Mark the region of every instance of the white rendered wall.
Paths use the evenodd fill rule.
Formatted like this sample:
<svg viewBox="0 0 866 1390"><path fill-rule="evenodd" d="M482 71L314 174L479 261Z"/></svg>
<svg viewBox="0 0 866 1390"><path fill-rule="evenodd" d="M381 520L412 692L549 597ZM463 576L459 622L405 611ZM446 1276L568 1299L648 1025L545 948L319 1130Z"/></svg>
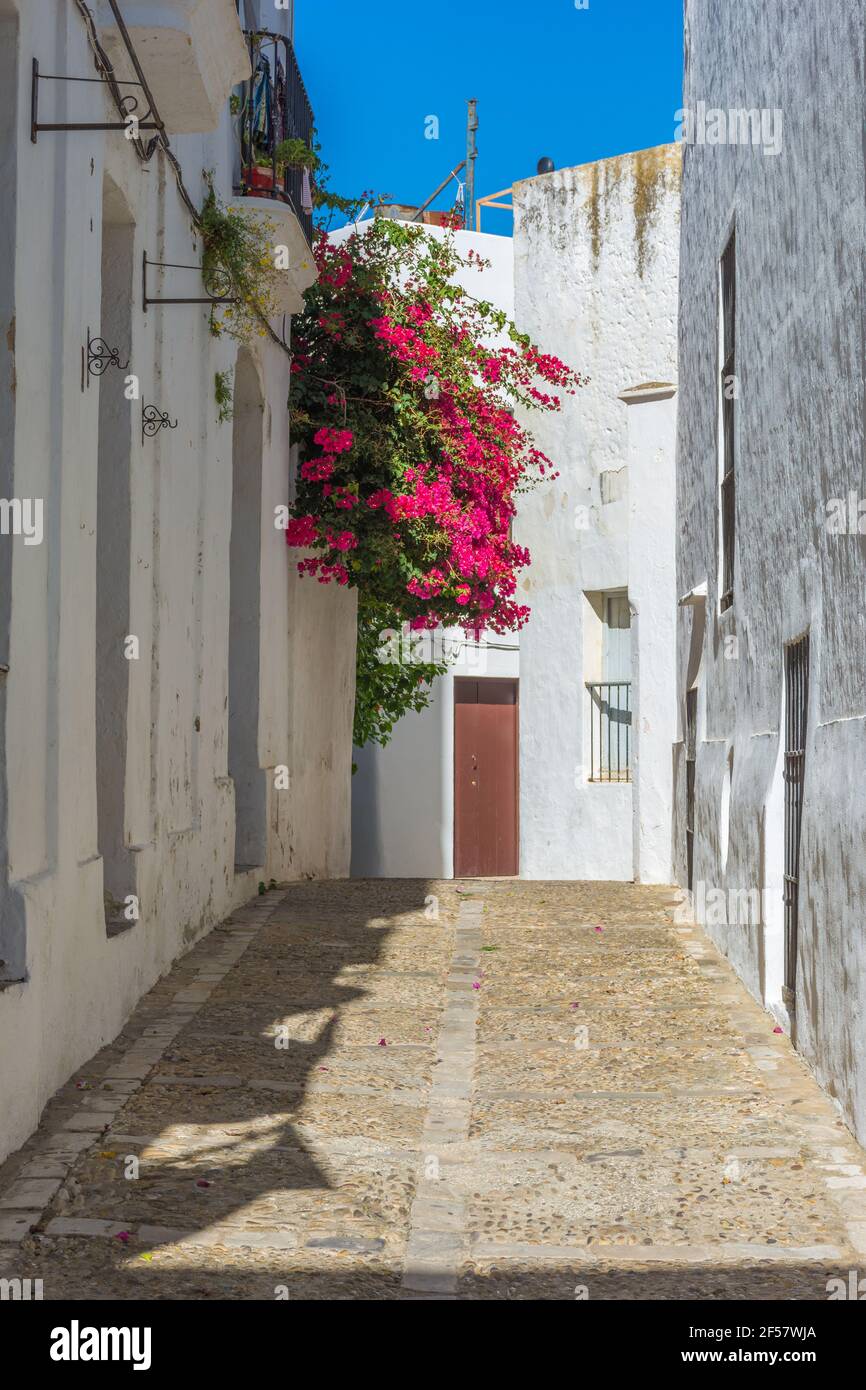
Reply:
<svg viewBox="0 0 866 1390"><path fill-rule="evenodd" d="M672 847L672 742L676 737L676 608L675 501L676 398L672 389L628 401L629 550L628 559L635 686L633 705L633 874L636 882L666 884L673 882Z"/></svg>
<svg viewBox="0 0 866 1390"><path fill-rule="evenodd" d="M602 502L601 476L628 468L628 412L619 398L623 391L646 382L675 382L680 152L676 147L663 147L530 179L515 185L515 302L517 327L591 379L556 415L534 414L528 422L561 475L524 498L514 534L531 552L532 564L518 591L533 613L521 636L521 873L528 878L631 880L634 873L632 786L589 782L588 699L583 682L600 677L586 672L586 593L630 588L628 489L615 500ZM675 522L672 515L661 523L663 544Z"/></svg>
<svg viewBox="0 0 866 1390"><path fill-rule="evenodd" d="M45 537L40 546L0 535L12 564L8 667L0 776L8 788L8 873L0 887L2 931L23 925L24 959L18 982L0 986L0 1157L24 1142L53 1091L87 1058L118 1033L135 1004L180 954L266 879L347 874L355 630L353 595L299 581L273 511L289 496L288 365L285 354L267 344L253 348L261 383L260 653L258 755L267 794L267 855L259 869L239 876L234 872L234 790L227 773L229 538L232 509L232 424L218 424L213 375L234 366L238 346L211 336L205 307L141 307L140 273L133 276L132 341L115 344L140 380L142 400L131 402L129 630L140 639L140 659L130 663L123 837L141 919L108 940L103 909L103 863L97 852L95 725L97 450L100 391L123 391L123 375L114 370L80 391L81 343L100 328L102 191L107 172L134 222L134 258L194 263L201 253L169 168L158 155L144 168L122 134L44 133L30 143L30 62L37 54L44 72L93 75L92 56L75 6L30 0L20 6L17 154L17 222L3 227L3 245L15 246L13 302L0 275L3 420L14 419L14 495L44 499ZM202 168L212 168L222 197L229 198L234 155L227 104L217 131L172 139L194 199L203 200ZM61 85L40 97L44 119L115 119L101 88ZM142 402L165 409L179 425L141 443ZM162 281L152 272L151 294L201 293L200 278ZM289 789L275 790L273 769L289 767Z"/></svg>

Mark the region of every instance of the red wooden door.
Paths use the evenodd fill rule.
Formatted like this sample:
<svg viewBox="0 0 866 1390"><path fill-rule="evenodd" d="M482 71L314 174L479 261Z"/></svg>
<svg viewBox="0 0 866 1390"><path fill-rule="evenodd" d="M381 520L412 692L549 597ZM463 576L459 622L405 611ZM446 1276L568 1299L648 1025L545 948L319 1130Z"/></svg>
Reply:
<svg viewBox="0 0 866 1390"><path fill-rule="evenodd" d="M455 823L454 876L510 876L518 874L518 684L517 680L455 678Z"/></svg>

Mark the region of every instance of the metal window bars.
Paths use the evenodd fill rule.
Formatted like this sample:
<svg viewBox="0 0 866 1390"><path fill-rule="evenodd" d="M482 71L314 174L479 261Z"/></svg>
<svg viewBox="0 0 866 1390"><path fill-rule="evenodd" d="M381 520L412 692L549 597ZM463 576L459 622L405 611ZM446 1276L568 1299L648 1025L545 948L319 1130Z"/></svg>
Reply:
<svg viewBox="0 0 866 1390"><path fill-rule="evenodd" d="M300 140L312 151L314 131L313 111L303 82L292 42L288 37L265 30L246 31L253 77L246 85L240 120L241 165L241 191L244 195L268 198L290 205L302 226L308 243L312 247L313 235L312 212L307 194L311 186L311 171L287 165L278 158L279 145L286 140Z"/></svg>
<svg viewBox="0 0 866 1390"><path fill-rule="evenodd" d="M631 734L632 720L631 699L632 681L586 682L590 700L590 782L626 783L631 781Z"/></svg>
<svg viewBox="0 0 866 1390"><path fill-rule="evenodd" d="M784 831L784 999L790 1011L795 1003L800 886L800 847L803 805L805 750L807 733L810 655L809 636L807 635L785 648L785 743L784 766L785 802Z"/></svg>

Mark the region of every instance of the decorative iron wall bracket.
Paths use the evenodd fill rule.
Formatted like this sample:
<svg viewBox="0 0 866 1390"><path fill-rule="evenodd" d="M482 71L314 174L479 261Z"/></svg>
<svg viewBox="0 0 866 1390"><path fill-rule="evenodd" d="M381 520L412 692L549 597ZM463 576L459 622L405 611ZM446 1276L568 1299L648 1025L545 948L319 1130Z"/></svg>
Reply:
<svg viewBox="0 0 866 1390"><path fill-rule="evenodd" d="M101 336L92 339L88 326L86 347L82 345L81 356L81 390L89 389L91 376L101 377L108 367L112 366L125 373L130 365L128 360L125 366L121 366L119 349L112 349Z"/></svg>
<svg viewBox="0 0 866 1390"><path fill-rule="evenodd" d="M152 438L162 429L176 429L179 421L171 422L169 414L159 410L155 405L147 405L142 403L142 430L141 437L143 445L146 438Z"/></svg>
<svg viewBox="0 0 866 1390"><path fill-rule="evenodd" d="M148 294L148 266L163 269L175 269L201 272L201 266L170 263L148 260L146 250L143 254L142 277L142 305L145 313L151 304L197 304L208 305L231 304L236 302L235 297L225 296L183 297L155 297Z"/></svg>
<svg viewBox="0 0 866 1390"><path fill-rule="evenodd" d="M124 119L119 122L107 123L103 122L65 123L39 121L39 81L82 83L107 85L103 77L89 78L40 73L38 62L34 57L32 66L31 113L31 141L36 145L39 132L86 131L121 131L127 133L132 129L137 133L141 131L160 131L162 127L155 117L151 104L142 117L137 117L138 97L131 93L121 97L119 103L119 110ZM117 86L133 86L143 90L143 83L116 79Z"/></svg>

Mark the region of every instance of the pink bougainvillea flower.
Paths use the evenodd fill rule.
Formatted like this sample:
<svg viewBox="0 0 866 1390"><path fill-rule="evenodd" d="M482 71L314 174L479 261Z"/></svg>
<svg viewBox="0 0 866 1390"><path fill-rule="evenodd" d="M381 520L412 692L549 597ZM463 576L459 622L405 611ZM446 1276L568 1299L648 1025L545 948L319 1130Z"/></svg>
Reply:
<svg viewBox="0 0 866 1390"><path fill-rule="evenodd" d="M332 429L324 427L318 430L313 438L315 443L330 454L338 454L349 450L353 447L354 437L352 430L346 429Z"/></svg>
<svg viewBox="0 0 866 1390"><path fill-rule="evenodd" d="M286 537L288 545L305 547L313 544L318 536L318 531L315 518L310 515L303 515L289 520L286 530Z"/></svg>
<svg viewBox="0 0 866 1390"><path fill-rule="evenodd" d="M131 1238L131 1233L128 1231L122 1231L115 1234L115 1239L124 1244L128 1243Z"/></svg>
<svg viewBox="0 0 866 1390"><path fill-rule="evenodd" d="M378 1044L380 1046L387 1046L387 1042L385 1038L383 1037L379 1039Z"/></svg>
<svg viewBox="0 0 866 1390"><path fill-rule="evenodd" d="M784 1030L779 1026L775 1026L773 1030L774 1034L782 1034Z"/></svg>
<svg viewBox="0 0 866 1390"><path fill-rule="evenodd" d="M595 932L602 932L604 928L600 925L596 925L594 928Z"/></svg>
<svg viewBox="0 0 866 1390"><path fill-rule="evenodd" d="M482 264L475 252L467 259L453 243L431 242L421 232L395 246L388 230L375 227L335 245L322 233L314 248L318 277L294 323L292 407L295 440L303 449L294 518L286 542L316 551L315 563L301 562L297 570L321 583L356 584L360 594L386 606L415 633L457 624L471 637L519 630L530 612L517 598L519 573L529 562L529 553L510 536L518 494L534 483L557 477L555 466L535 445L516 408L554 410L585 381L565 364L509 330L507 339L490 307L459 288L461 264ZM353 559L339 565L335 552L350 551ZM352 532L341 526L351 513Z"/></svg>
<svg viewBox="0 0 866 1390"><path fill-rule="evenodd" d="M475 981L472 985L473 990L481 990L481 985L480 981Z"/></svg>
<svg viewBox="0 0 866 1390"><path fill-rule="evenodd" d="M569 1007L573 1010L579 1008L579 1003L575 1002L572 1002Z"/></svg>
<svg viewBox="0 0 866 1390"><path fill-rule="evenodd" d="M313 482L327 482L334 472L334 457L324 457L321 459L305 461L301 466L301 475L305 480Z"/></svg>

